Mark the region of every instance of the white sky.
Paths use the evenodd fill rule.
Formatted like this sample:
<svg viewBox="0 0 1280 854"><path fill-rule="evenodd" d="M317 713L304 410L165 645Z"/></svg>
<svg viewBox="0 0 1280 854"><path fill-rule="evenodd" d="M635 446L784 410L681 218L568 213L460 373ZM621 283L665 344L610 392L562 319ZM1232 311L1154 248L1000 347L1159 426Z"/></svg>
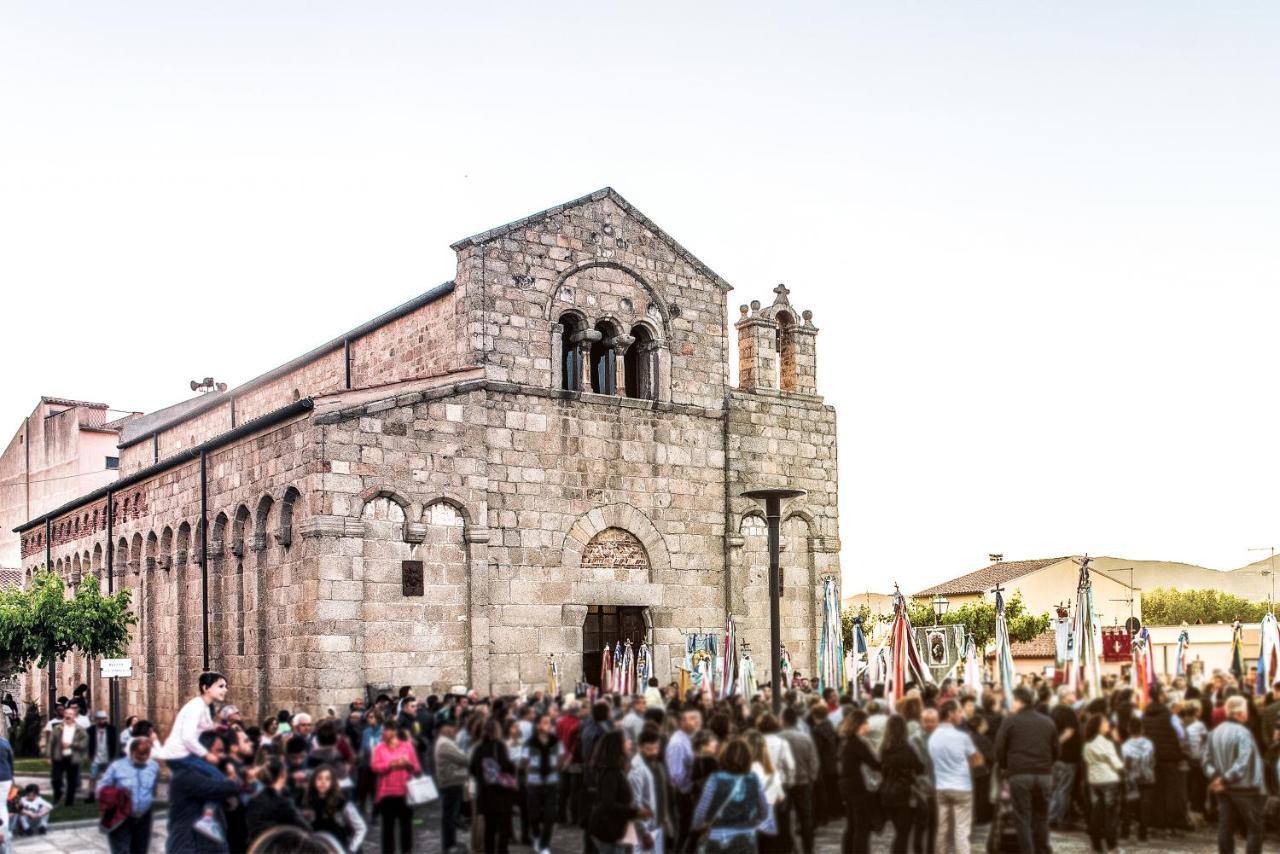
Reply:
<svg viewBox="0 0 1280 854"><path fill-rule="evenodd" d="M982 566L990 550L1014 559L1084 552L1238 567L1252 546L1280 544L1276 472L1280 195L1280 8L1273 3L954 3L793 5L681 4L171 3L7 3L0 15L0 292L2 296L0 415L15 425L41 393L107 400L113 407L151 409L188 397L187 380L211 374L234 385L453 276L450 241L611 184L735 285L729 312L785 281L819 326L819 390L839 408L845 591L920 586Z"/></svg>

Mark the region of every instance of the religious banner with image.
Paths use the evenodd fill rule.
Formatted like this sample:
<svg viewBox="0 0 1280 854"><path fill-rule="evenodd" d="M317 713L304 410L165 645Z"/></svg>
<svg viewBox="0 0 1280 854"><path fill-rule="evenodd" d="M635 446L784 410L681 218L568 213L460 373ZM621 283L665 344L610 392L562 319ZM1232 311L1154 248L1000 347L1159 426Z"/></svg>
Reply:
<svg viewBox="0 0 1280 854"><path fill-rule="evenodd" d="M914 627L917 644L924 662L929 668L936 683L949 676L954 676L960 662L964 655L965 641L964 627L956 624Z"/></svg>

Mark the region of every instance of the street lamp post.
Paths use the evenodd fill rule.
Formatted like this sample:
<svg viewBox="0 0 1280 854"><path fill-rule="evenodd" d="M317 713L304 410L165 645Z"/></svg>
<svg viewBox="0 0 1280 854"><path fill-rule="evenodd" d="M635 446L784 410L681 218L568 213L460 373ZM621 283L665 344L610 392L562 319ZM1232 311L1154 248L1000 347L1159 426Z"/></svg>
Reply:
<svg viewBox="0 0 1280 854"><path fill-rule="evenodd" d="M782 500L800 497L806 494L804 490L784 487L768 487L744 491L742 497L753 499L764 506L768 530L769 562L770 623L771 629L771 695L773 712L777 715L781 713L782 698L781 683L780 568L780 509Z"/></svg>
<svg viewBox="0 0 1280 854"><path fill-rule="evenodd" d="M940 594L933 596L932 604L935 621L935 626L939 625L941 619L945 614L949 607L949 600Z"/></svg>

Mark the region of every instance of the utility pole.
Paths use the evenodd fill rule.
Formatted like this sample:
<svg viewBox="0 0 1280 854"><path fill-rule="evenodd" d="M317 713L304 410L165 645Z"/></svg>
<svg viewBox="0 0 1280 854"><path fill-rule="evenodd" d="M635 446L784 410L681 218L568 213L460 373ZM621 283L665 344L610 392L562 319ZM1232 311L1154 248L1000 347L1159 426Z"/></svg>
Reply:
<svg viewBox="0 0 1280 854"><path fill-rule="evenodd" d="M1275 589L1274 591L1275 581L1274 561L1275 551L1275 546L1261 547L1247 549L1251 552L1269 551L1270 555L1269 560L1269 568L1261 573L1265 576L1270 576L1269 611L1274 615Z"/></svg>

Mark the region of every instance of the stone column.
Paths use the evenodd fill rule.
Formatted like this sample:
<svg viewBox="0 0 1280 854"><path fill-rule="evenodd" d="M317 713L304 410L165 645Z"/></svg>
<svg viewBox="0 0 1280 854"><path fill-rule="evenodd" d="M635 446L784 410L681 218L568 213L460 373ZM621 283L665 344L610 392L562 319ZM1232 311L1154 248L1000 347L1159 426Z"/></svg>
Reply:
<svg viewBox="0 0 1280 854"><path fill-rule="evenodd" d="M291 552L301 548L301 554L290 554L292 587L301 594L306 580L315 579L323 598L305 602L286 596L285 611L298 614L297 626L269 626L269 655L278 655L283 662L297 662L290 669L271 667L277 684L285 679L286 673L295 674L288 685L272 684L268 693L272 707L296 702L317 708L338 707L365 692L364 634L366 626L362 613L365 599L363 565L364 521L340 515L317 514L301 521Z"/></svg>
<svg viewBox="0 0 1280 854"><path fill-rule="evenodd" d="M189 592L189 548L179 548L175 550L173 561L173 575L175 592L174 621L176 634L175 653L176 675L189 674L197 669L192 662L189 646L189 638L191 618L190 602L187 597ZM179 685L175 687L180 698L182 695L183 686Z"/></svg>
<svg viewBox="0 0 1280 854"><path fill-rule="evenodd" d="M816 395L816 336L818 329L812 324L812 312L806 309L802 314L804 325L792 328L794 346L795 374L795 384L794 391L801 394Z"/></svg>
<svg viewBox="0 0 1280 854"><path fill-rule="evenodd" d="M269 627L266 607L269 594L267 580L269 569L267 550L267 532L259 526L255 526L250 547L254 557L253 580L245 579L245 586L253 588L253 607L251 611L247 608L244 618L246 625L246 657L249 662L255 662L253 699L260 719L270 713L266 702L267 693L271 685L268 646Z"/></svg>
<svg viewBox="0 0 1280 854"><path fill-rule="evenodd" d="M551 377L549 386L554 389L559 389L563 386L564 355L564 342L563 338L564 324L553 322L550 327L551 333L550 345L551 355Z"/></svg>
<svg viewBox="0 0 1280 854"><path fill-rule="evenodd" d="M608 339L605 343L613 351L615 359L615 394L625 395L625 353L635 340L633 336L626 334L620 334Z"/></svg>
<svg viewBox="0 0 1280 854"><path fill-rule="evenodd" d="M642 372L639 385L639 394L641 398L652 400L658 400L660 396L659 391L661 380L659 372L659 357L662 347L658 341L652 340L642 344L639 353L639 358L647 368L647 372Z"/></svg>
<svg viewBox="0 0 1280 854"><path fill-rule="evenodd" d="M739 307L741 316L735 327L738 333L739 355L739 387L744 390L765 389L776 389L778 372L775 342L777 325L773 320L762 315L760 301L752 301L749 308L745 305Z"/></svg>
<svg viewBox="0 0 1280 854"><path fill-rule="evenodd" d="M591 347L593 343L602 339L602 332L592 329L587 329L575 333L571 338L571 342L579 347L580 359L580 391L591 391L591 378L590 355Z"/></svg>
<svg viewBox="0 0 1280 854"><path fill-rule="evenodd" d="M469 643L467 669L469 686L484 696L491 688L490 657L491 599L489 591L489 569L488 544L491 531L487 528L474 528L463 532L466 545L469 577L468 628Z"/></svg>
<svg viewBox="0 0 1280 854"><path fill-rule="evenodd" d="M665 343L658 343L654 359L655 369L655 380L657 387L655 398L661 402L671 402L671 350L669 345ZM725 369L727 379L727 365Z"/></svg>
<svg viewBox="0 0 1280 854"><path fill-rule="evenodd" d="M583 681L584 675L582 671L583 627L589 607L584 604L565 604L561 606L561 625L566 638L566 646L579 652L579 655L566 654L560 664L561 694L570 692L578 682Z"/></svg>

